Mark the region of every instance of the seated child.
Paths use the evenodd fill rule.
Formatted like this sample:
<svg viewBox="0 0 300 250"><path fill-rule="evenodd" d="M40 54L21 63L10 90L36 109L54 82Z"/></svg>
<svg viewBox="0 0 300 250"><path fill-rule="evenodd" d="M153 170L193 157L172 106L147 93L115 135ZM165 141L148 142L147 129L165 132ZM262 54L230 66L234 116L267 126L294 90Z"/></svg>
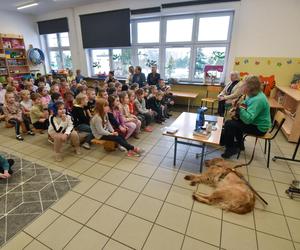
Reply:
<svg viewBox="0 0 300 250"><path fill-rule="evenodd" d="M98 96L96 96L107 100L108 100L108 94L106 90L102 88L100 88L98 94Z"/></svg>
<svg viewBox="0 0 300 250"><path fill-rule="evenodd" d="M122 91L122 83L118 81L116 83L115 81L115 86L114 87L116 88L116 92L118 96Z"/></svg>
<svg viewBox="0 0 300 250"><path fill-rule="evenodd" d="M27 90L22 90L20 93L21 98L21 102L20 103L23 111L23 115L28 119L30 118L30 111L32 107L32 100L30 98L30 92Z"/></svg>
<svg viewBox="0 0 300 250"><path fill-rule="evenodd" d="M74 103L73 108L71 113L73 118L74 126L78 132L83 132L87 133L87 136L82 146L86 149L90 149L91 140L93 139L93 135L90 126L90 118L91 118L88 111L86 107L87 105L88 99L86 95L82 93L79 93L76 97Z"/></svg>
<svg viewBox="0 0 300 250"><path fill-rule="evenodd" d="M144 97L144 90L140 88L136 92L136 98L134 102L135 111L137 116L141 121L141 122L145 124L145 129L143 129L147 132L152 132L152 128L149 126L152 120L153 116L154 115L152 110L146 108L146 103Z"/></svg>
<svg viewBox="0 0 300 250"><path fill-rule="evenodd" d="M48 103L49 104L51 100L51 96L50 96L46 87L42 87L42 86L38 88L37 93L39 93L41 97L42 104L44 108L48 107Z"/></svg>
<svg viewBox="0 0 300 250"><path fill-rule="evenodd" d="M117 93L117 91L115 87L111 87L107 89L108 96L112 95L116 95Z"/></svg>
<svg viewBox="0 0 300 250"><path fill-rule="evenodd" d="M33 105L30 111L30 115L31 121L35 129L43 130L47 130L48 128L49 123L48 118L48 113L47 108L44 108L42 104L41 96L37 93L32 93L31 96L31 100L32 98Z"/></svg>
<svg viewBox="0 0 300 250"><path fill-rule="evenodd" d="M115 95L112 95L108 97L108 101L110 109L108 113L108 116L110 123L115 131L116 131L122 136L125 138L129 138L129 136L133 133L133 131L129 131L129 129L125 124L124 118L120 111L119 107L120 103L119 101L119 97Z"/></svg>
<svg viewBox="0 0 300 250"><path fill-rule="evenodd" d="M54 114L50 116L49 120L49 124L48 133L53 140L56 161L62 161L63 157L61 151L64 143L69 139L71 140L71 144L75 149L75 153L79 155L81 154L80 151L80 145L78 133L73 129L73 125L71 117L69 115L65 114L64 103L59 101L55 103L55 109Z"/></svg>
<svg viewBox="0 0 300 250"><path fill-rule="evenodd" d="M70 90L73 94L75 97L78 93L77 92L77 85L76 80L72 80L70 84Z"/></svg>
<svg viewBox="0 0 300 250"><path fill-rule="evenodd" d="M96 94L95 89L91 88L90 87L87 91L88 102L87 105L88 110L90 113L90 117L92 116L94 112L95 104L96 100L95 102Z"/></svg>
<svg viewBox="0 0 300 250"><path fill-rule="evenodd" d="M99 83L100 90L101 89L103 89L107 91L108 87L108 83L107 83L103 81Z"/></svg>
<svg viewBox="0 0 300 250"><path fill-rule="evenodd" d="M63 100L60 94L60 93L54 92L56 93L51 94L51 99L48 105L48 108L51 115L54 111L54 107L56 102L60 101L64 101Z"/></svg>
<svg viewBox="0 0 300 250"><path fill-rule="evenodd" d="M135 92L139 89L139 85L137 83L133 83L130 87L130 91L131 90Z"/></svg>
<svg viewBox="0 0 300 250"><path fill-rule="evenodd" d="M74 96L72 92L70 91L69 91L65 93L64 96L64 100L66 112L67 114L71 114L73 108Z"/></svg>
<svg viewBox="0 0 300 250"><path fill-rule="evenodd" d="M53 84L50 89L50 94L52 95L54 93L59 93L60 95L60 91L59 86L58 84Z"/></svg>
<svg viewBox="0 0 300 250"><path fill-rule="evenodd" d="M155 96L157 92L158 92L157 87L156 85L150 85L149 90L150 91L148 97L147 95L147 99L149 99L154 96Z"/></svg>
<svg viewBox="0 0 300 250"><path fill-rule="evenodd" d="M158 92L147 100L148 104L148 108L154 111L155 111L155 118L156 122L160 124L165 121L166 117L165 111L165 107L162 105L162 101L163 95L164 95L162 91L156 91Z"/></svg>
<svg viewBox="0 0 300 250"><path fill-rule="evenodd" d="M129 98L127 92L123 91L120 95L119 97L120 99L120 110L124 118L126 127L133 131L132 133L134 137L134 138L139 139L138 135L140 132L141 125L141 121L133 114L130 113L129 106ZM127 139L126 136L125 139Z"/></svg>
<svg viewBox="0 0 300 250"><path fill-rule="evenodd" d="M1 178L4 179L9 178L13 173L12 167L14 163L14 160L12 159L6 159L2 156L0 154L0 180Z"/></svg>
<svg viewBox="0 0 300 250"><path fill-rule="evenodd" d="M3 107L5 99L5 97L6 89L2 87L4 86L2 85L4 84L0 83L0 116L4 114L3 111Z"/></svg>
<svg viewBox="0 0 300 250"><path fill-rule="evenodd" d="M17 140L23 141L25 139L21 136L20 131L20 127L22 123L26 126L27 134L31 135L35 135L34 134L31 130L29 122L27 119L23 119L23 115L22 110L20 103L16 102L15 99L14 93L8 91L5 95L5 103L3 109L4 113L6 117L6 121L11 124L15 127L16 137Z"/></svg>
<svg viewBox="0 0 300 250"><path fill-rule="evenodd" d="M96 99L95 114L91 121L91 127L93 134L96 139L108 140L109 141L114 141L116 142L123 147L128 151L127 154L129 157L132 156L140 156L140 155L143 151L140 149L130 144L121 136L115 131L109 121L107 113L108 113L110 108L109 107L108 103L105 99L101 98Z"/></svg>
<svg viewBox="0 0 300 250"><path fill-rule="evenodd" d="M169 117L173 115L170 112L170 111L174 105L175 104L173 95L171 91L171 87L170 86L166 86L164 93L164 96L162 100L162 104L164 105L166 109L166 113Z"/></svg>

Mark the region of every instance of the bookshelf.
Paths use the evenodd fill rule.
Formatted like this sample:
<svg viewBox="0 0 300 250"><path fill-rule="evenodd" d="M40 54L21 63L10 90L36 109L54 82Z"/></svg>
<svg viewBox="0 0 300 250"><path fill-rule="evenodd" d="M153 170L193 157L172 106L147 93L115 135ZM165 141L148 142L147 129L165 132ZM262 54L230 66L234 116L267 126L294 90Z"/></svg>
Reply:
<svg viewBox="0 0 300 250"><path fill-rule="evenodd" d="M14 79L19 79L25 75L30 74L30 70L27 59L27 55L24 42L24 39L22 35L6 34L0 34L0 76L4 77L8 77L10 76L16 78Z"/></svg>
<svg viewBox="0 0 300 250"><path fill-rule="evenodd" d="M286 120L282 127L282 131L287 138L289 142L297 142L299 138L300 134L300 90L293 89L289 87L277 86L276 86L274 101L283 106L283 109L286 115Z"/></svg>

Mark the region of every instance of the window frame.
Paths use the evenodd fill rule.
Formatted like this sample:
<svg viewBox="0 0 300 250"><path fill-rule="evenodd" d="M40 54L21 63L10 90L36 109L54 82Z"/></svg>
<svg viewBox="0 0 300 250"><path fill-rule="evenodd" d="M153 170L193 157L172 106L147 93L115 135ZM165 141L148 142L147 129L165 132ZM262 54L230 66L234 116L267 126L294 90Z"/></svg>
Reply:
<svg viewBox="0 0 300 250"><path fill-rule="evenodd" d="M50 47L48 42L48 38L47 36L51 34L48 34L43 35L44 42L46 47L47 57L48 64L50 69L53 70L51 66L50 52L54 51L59 53L58 70L61 69L67 69L63 66L65 66L65 63L63 57L63 51L70 51L71 57L72 59L72 54L71 50L70 39L69 40L69 46L62 46L61 43L60 34L62 33L51 33L54 34L55 34L57 39L57 47ZM68 38L69 36L69 32L61 32L64 33L68 33ZM72 68L70 69L73 69L73 64L72 62Z"/></svg>
<svg viewBox="0 0 300 250"><path fill-rule="evenodd" d="M225 47L226 49L223 73L220 80L220 83L224 82L227 69L232 33L234 15L234 11L230 10L231 11L225 11L205 13L169 15L167 16L147 17L131 17L131 40L132 42L130 47L102 48L110 50L110 66L113 71L112 54L112 49L118 49L131 48L131 61L133 65L138 65L138 50L141 49L159 48L159 61L158 70L162 77L165 78L166 72L165 68L166 60L166 48L176 48L189 47L191 50L189 64L189 71L188 78L180 78L179 82L187 82L198 85L205 84L205 82L200 82L201 79L195 78L195 67L197 51L198 47ZM230 16L227 40L203 41L198 41L199 26L200 18L207 17L219 17L223 16ZM193 19L192 40L187 42L166 42L167 28L167 20L179 20L181 19ZM153 21L160 21L160 27L159 42L151 43L138 43L138 32L137 27L139 22L150 22ZM89 57L89 66L92 73L92 66L91 49L87 49ZM126 79L128 76L119 76L120 79Z"/></svg>

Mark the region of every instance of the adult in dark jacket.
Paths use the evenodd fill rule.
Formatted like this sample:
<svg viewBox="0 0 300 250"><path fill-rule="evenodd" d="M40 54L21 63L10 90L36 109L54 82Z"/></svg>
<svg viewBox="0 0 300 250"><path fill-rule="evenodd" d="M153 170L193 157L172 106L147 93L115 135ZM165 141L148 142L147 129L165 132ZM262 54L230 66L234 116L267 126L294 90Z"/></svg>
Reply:
<svg viewBox="0 0 300 250"><path fill-rule="evenodd" d="M146 85L146 79L145 74L141 72L142 70L143 69L139 66L136 66L135 68L135 72L133 76L132 81L133 83L137 83L141 89L143 87Z"/></svg>
<svg viewBox="0 0 300 250"><path fill-rule="evenodd" d="M151 71L152 72L148 74L147 79L147 83L150 85L154 85L158 86L159 85L160 75L161 74L157 73L157 67L155 64L153 67L152 65Z"/></svg>

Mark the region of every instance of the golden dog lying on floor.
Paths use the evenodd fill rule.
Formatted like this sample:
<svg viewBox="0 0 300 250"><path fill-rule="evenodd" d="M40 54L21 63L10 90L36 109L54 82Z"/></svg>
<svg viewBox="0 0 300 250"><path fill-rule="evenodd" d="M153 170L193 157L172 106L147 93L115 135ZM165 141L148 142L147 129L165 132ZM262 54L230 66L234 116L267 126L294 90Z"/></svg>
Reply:
<svg viewBox="0 0 300 250"><path fill-rule="evenodd" d="M238 175L242 176L242 174L235 170L237 173L232 172L231 167L221 158L217 158L205 161L205 165L210 168L204 173L197 175L188 175L184 178L191 181L190 185L194 186L198 183L203 183L217 188L214 192L208 195L198 193L194 191L193 197L195 200L211 205L216 205L222 209L240 214L244 214L250 212L254 209L255 201L255 195L245 182L241 179Z"/></svg>

